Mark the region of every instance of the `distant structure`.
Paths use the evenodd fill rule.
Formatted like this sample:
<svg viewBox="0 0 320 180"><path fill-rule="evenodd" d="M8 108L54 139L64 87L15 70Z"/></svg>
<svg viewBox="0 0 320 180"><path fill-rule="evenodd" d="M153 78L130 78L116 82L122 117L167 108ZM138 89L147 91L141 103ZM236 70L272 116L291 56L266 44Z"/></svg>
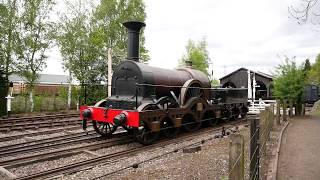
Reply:
<svg viewBox="0 0 320 180"><path fill-rule="evenodd" d="M45 74L40 74L39 77L38 81L36 84L35 90L35 94L51 94L58 93L59 89L59 87L63 86L67 86L69 83L69 76L67 75L63 75ZM13 82L13 94L19 94L26 93L27 91L27 81L23 78L15 74L9 76L9 81Z"/></svg>
<svg viewBox="0 0 320 180"><path fill-rule="evenodd" d="M268 74L262 73L263 72L254 71L250 70L251 74L251 76L255 75L256 85L256 91L255 95L256 99L262 98L263 99L272 99L272 91L273 87L271 82L272 82L274 77ZM220 83L223 88L227 87L234 88L242 88L240 87L248 88L248 69L242 67L242 68L239 69L221 78L220 79Z"/></svg>

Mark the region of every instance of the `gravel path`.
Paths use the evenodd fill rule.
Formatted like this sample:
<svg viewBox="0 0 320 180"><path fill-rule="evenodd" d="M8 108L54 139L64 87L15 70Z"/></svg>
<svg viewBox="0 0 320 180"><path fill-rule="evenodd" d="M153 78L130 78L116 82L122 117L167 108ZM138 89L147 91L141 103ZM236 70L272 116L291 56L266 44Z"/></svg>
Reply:
<svg viewBox="0 0 320 180"><path fill-rule="evenodd" d="M298 117L293 119L290 124L287 128L284 134L282 141L280 152L279 163L278 170L277 179L282 180L290 179L293 180L299 180L303 179L312 180L318 180L320 177L320 134L319 136L320 128L320 117L308 116L303 117Z"/></svg>

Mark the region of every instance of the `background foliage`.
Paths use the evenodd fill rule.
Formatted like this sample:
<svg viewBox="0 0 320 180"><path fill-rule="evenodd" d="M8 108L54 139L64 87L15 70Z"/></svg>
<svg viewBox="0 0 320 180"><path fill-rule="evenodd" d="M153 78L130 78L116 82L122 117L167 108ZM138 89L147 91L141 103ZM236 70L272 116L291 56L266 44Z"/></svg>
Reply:
<svg viewBox="0 0 320 180"><path fill-rule="evenodd" d="M209 73L208 74L209 60L210 62L209 54L207 48L207 43L205 39L202 40L198 42L195 42L191 40L189 40L186 46L186 51L185 53L179 61L179 66L184 66L186 61L191 61L192 63L193 68L194 68L203 72L208 75Z"/></svg>
<svg viewBox="0 0 320 180"><path fill-rule="evenodd" d="M294 102L302 102L303 98L304 89L305 83L303 68L302 66L297 66L295 62L295 60L290 60L287 56L284 64L278 66L276 72L276 77L273 82L274 88L274 96L276 99L285 100L291 100Z"/></svg>

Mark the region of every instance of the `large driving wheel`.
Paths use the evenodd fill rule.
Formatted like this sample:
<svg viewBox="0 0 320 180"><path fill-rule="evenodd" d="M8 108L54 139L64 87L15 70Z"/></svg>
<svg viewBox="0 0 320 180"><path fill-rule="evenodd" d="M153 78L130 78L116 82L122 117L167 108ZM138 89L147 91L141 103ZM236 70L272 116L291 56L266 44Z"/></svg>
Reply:
<svg viewBox="0 0 320 180"><path fill-rule="evenodd" d="M147 123L148 122L140 121L139 127L134 129L134 136L137 141L145 145L147 145L151 144L158 139L159 135L159 132L152 132ZM157 110L158 108L159 107L155 104L150 103L146 104L143 104L139 106L137 110L141 112L151 110Z"/></svg>
<svg viewBox="0 0 320 180"><path fill-rule="evenodd" d="M104 137L110 137L114 131L115 132L117 130L117 126L113 124L107 122L93 121L92 120L94 130L99 134Z"/></svg>
<svg viewBox="0 0 320 180"><path fill-rule="evenodd" d="M187 113L189 114L185 114L182 119L182 124L185 130L189 132L192 132L198 130L200 128L201 124L200 122L197 122L195 116L193 114Z"/></svg>
<svg viewBox="0 0 320 180"><path fill-rule="evenodd" d="M232 110L233 117L232 118L232 119L237 120L239 118L240 114L240 109L238 107L234 107Z"/></svg>
<svg viewBox="0 0 320 180"><path fill-rule="evenodd" d="M232 114L230 109L226 107L227 108L223 108L221 112L222 116L222 118L226 123L230 121L232 118L231 114L232 116Z"/></svg>
<svg viewBox="0 0 320 180"><path fill-rule="evenodd" d="M181 105L185 105L189 100L191 98L195 97L204 98L205 94L203 89L201 89L202 86L200 81L192 79L191 79L187 81L186 81L182 87L181 90L180 101Z"/></svg>
<svg viewBox="0 0 320 180"><path fill-rule="evenodd" d="M172 138L176 136L178 134L179 128L175 127L173 122L171 118L167 117L163 118L160 125L161 129L161 134L167 138Z"/></svg>
<svg viewBox="0 0 320 180"><path fill-rule="evenodd" d="M218 119L217 117L216 119L215 113L212 111L208 111L205 113L204 114L202 121L207 122L207 124L213 127L217 126L219 120Z"/></svg>

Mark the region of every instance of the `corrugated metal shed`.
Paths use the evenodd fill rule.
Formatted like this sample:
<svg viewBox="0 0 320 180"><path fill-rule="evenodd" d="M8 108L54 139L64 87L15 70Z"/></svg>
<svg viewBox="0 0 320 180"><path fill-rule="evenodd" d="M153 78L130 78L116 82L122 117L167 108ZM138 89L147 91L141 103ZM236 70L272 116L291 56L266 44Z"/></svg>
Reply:
<svg viewBox="0 0 320 180"><path fill-rule="evenodd" d="M40 74L37 83L40 84L50 84L55 85L64 84L68 84L69 80L69 76L67 75L63 75L45 74ZM19 76L15 74L9 76L9 81L12 81L14 83L24 83L27 81L24 78Z"/></svg>

